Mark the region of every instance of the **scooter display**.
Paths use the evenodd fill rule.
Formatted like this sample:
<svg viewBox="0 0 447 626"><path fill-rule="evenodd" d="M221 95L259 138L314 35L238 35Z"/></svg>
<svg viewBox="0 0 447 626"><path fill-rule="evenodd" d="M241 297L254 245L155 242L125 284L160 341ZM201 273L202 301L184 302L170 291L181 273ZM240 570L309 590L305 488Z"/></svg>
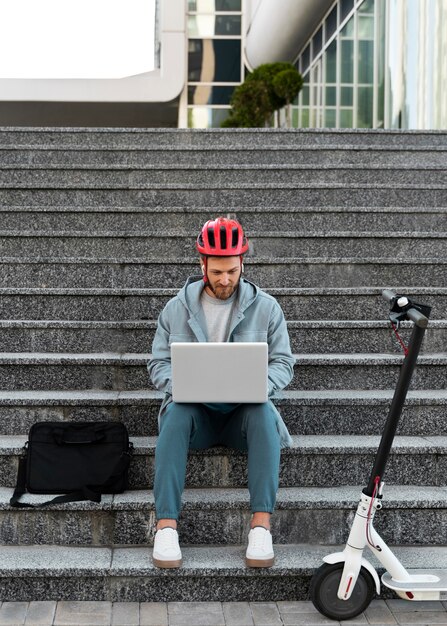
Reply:
<svg viewBox="0 0 447 626"><path fill-rule="evenodd" d="M373 524L374 516L382 507L385 469L423 339L428 323L431 307L413 302L408 297L386 290L381 294L390 304L389 318L405 352L405 356L373 466L367 487L363 489L346 546L343 551L325 556L323 564L315 573L311 581L310 592L312 602L319 612L331 619L342 620L354 618L366 609L375 595L380 595L380 579L374 567L363 556L364 549L368 547L386 570L381 579L384 585L394 590L399 597L410 601L427 600L440 600L442 593L447 591L447 570L406 569L375 530ZM404 346L397 332L400 321L411 320L414 325L408 348Z"/></svg>

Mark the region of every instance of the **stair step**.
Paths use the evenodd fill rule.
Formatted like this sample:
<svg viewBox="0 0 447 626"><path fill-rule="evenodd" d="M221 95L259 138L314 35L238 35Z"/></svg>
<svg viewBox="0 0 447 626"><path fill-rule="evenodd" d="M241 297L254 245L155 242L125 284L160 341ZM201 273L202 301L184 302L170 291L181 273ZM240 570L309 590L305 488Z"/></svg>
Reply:
<svg viewBox="0 0 447 626"><path fill-rule="evenodd" d="M0 129L0 145L6 147L67 147L80 146L84 148L141 148L170 150L182 147L201 149L215 149L217 144L222 150L231 147L241 149L260 146L269 148L291 146L295 148L323 146L338 146L344 148L382 146L390 147L445 148L446 142L446 133L442 131L402 131L398 130L326 129L203 129L185 130L180 129L58 128L9 128L5 127Z"/></svg>
<svg viewBox="0 0 447 626"><path fill-rule="evenodd" d="M181 284L191 275L196 273L199 265L197 258L176 259L142 258L101 259L67 258L37 258L9 257L0 259L4 271L0 276L0 287L60 288L76 286L80 288L152 288L174 283ZM352 258L315 258L247 259L246 274L252 281L265 287L278 287L298 284L306 289L318 285L322 288L335 287L343 288L397 284L415 287L430 285L434 287L445 287L447 259L427 258L401 258L398 264L394 258L385 259L371 258L358 259Z"/></svg>
<svg viewBox="0 0 447 626"><path fill-rule="evenodd" d="M178 185L172 183L159 186L151 185L149 189L52 189L0 188L0 207L9 208L19 205L31 207L79 206L91 209L96 207L121 208L129 208L153 206L166 207L180 206L199 207L226 206L226 212L261 206L279 207L283 210L287 207L314 207L351 206L374 208L413 206L421 208L446 207L446 185L402 185L390 183L386 185L335 184L330 185L322 183L313 185L284 183L258 184L240 184L235 188L224 188L216 183L215 188L196 186L189 188L186 184Z"/></svg>
<svg viewBox="0 0 447 626"><path fill-rule="evenodd" d="M362 436L309 435L305 436L293 436L293 447L283 450L280 474L280 487L327 487L336 484L353 485L366 484L380 440L380 436ZM398 436L395 440L387 468L386 478L388 484L443 486L447 484L447 436L419 437ZM204 451L191 451L188 464L187 487L246 487L246 454L226 448L212 448ZM130 489L151 489L153 485L155 437L133 438L135 451L130 470ZM3 486L12 488L15 484L18 458L22 452L26 437L12 436L2 436L0 443L0 474Z"/></svg>
<svg viewBox="0 0 447 626"><path fill-rule="evenodd" d="M155 521L154 492L146 490L129 491L115 496L104 495L100 504L85 502L57 505L17 512L8 505L13 489L0 488L0 522L3 545L88 545L95 546L152 545L152 528ZM272 533L275 544L302 543L336 545L346 541L355 511L362 492L362 486L341 486L324 487L279 488L272 523ZM242 544L246 542L251 515L248 489L197 489L185 489L182 499L183 504L179 530L182 546ZM402 545L442 545L445 541L446 507L447 487L424 487L397 485L386 487L383 502L384 508L375 518L375 527L387 543ZM21 502L32 504L43 503L53 496L27 494Z"/></svg>
<svg viewBox="0 0 447 626"><path fill-rule="evenodd" d="M238 208L235 214L250 234L261 229L272 234L278 231L314 232L323 231L334 234L340 232L429 232L436 233L445 231L447 209L443 207L381 207L329 206L301 207L289 206L286 211L283 207L262 205L255 207ZM0 206L2 230L24 230L52 232L65 230L91 232L99 230L119 233L130 232L140 235L146 232L171 230L172 224L186 233L196 233L210 216L210 210L206 208L141 206L120 207L100 206L92 207L79 205L43 206ZM226 215L230 209L219 205L212 210L217 215Z"/></svg>
<svg viewBox="0 0 447 626"><path fill-rule="evenodd" d="M351 258L380 257L399 259L407 257L410 248L415 258L447 258L447 232L432 233L428 232L358 233L321 233L287 231L274 233L250 233L250 249L247 259L256 256L277 258L286 255L290 257L298 256L307 258L340 257L348 250ZM195 248L195 236L181 234L172 231L147 233L123 232L119 234L111 232L79 232L55 231L50 233L27 231L0 231L0 255L7 257L21 255L26 258L55 256L60 257L102 258L135 257L143 258L149 251L152 257L156 256L160 259L171 258L174 250L178 258L191 255Z"/></svg>
<svg viewBox="0 0 447 626"><path fill-rule="evenodd" d="M419 167L441 166L445 164L446 146L413 148L380 146L374 147L357 146L349 150L336 146L322 146L318 148L311 146L264 146L240 148L230 146L223 148L217 145L210 149L198 149L194 147L176 147L160 150L157 146L151 150L149 146L138 148L130 144L126 149L115 149L111 147L101 150L94 147L81 149L75 146L22 147L0 147L0 164L1 168L34 167L61 167L96 168L109 166L146 168L154 165L175 166L259 165L307 165L317 164L324 167L333 164L355 165L372 164L377 167L386 166Z"/></svg>
<svg viewBox="0 0 447 626"><path fill-rule="evenodd" d="M147 363L151 354L122 354L110 352L106 353L0 353L0 388L7 390L59 389L64 390L73 389L124 390L152 388L148 380ZM396 384L403 356L384 354L320 354L312 355L296 355L295 375L288 389L384 389L393 388ZM434 389L445 389L445 368L447 364L447 354L443 353L421 355L412 382L413 388Z"/></svg>
<svg viewBox="0 0 447 626"><path fill-rule="evenodd" d="M271 185L284 185L289 188L303 184L308 188L321 184L327 187L377 185L387 188L407 186L414 188L423 188L428 185L432 188L445 188L447 181L447 172L443 166L427 168L423 165L411 169L404 166L393 168L370 165L360 166L287 166L245 165L211 167L207 166L190 166L182 168L178 166L139 169L133 168L116 168L110 165L105 169L78 169L65 167L64 169L46 169L35 167L0 169L0 188L27 189L105 189L109 191L117 189L162 189L166 187L188 189L231 189L236 186L242 189L256 186L267 190Z"/></svg>
<svg viewBox="0 0 447 626"><path fill-rule="evenodd" d="M4 352L109 352L113 350L126 353L135 353L143 348L150 349L154 338L157 322L153 320L127 321L116 321L18 320L0 320L0 331L2 335L2 348ZM313 353L354 353L367 347L373 353L402 352L388 322L348 321L292 321L287 322L292 351L302 354ZM422 347L422 353L440 351L447 352L447 320L430 321L430 327ZM411 334L411 324L407 323L398 332L407 344Z"/></svg>
<svg viewBox="0 0 447 626"><path fill-rule="evenodd" d="M131 436L154 436L158 434L158 414L163 393L148 390L132 391L28 391L19 391L2 391L0 399L0 434L5 435L25 435L35 421L117 421L125 422ZM376 435L381 432L391 404L394 390L375 390L283 391L274 402L279 409L291 434L308 435L355 435L361 433L367 435ZM447 390L410 390L399 424L397 434L422 436L447 435L445 413L447 402Z"/></svg>
<svg viewBox="0 0 447 626"><path fill-rule="evenodd" d="M124 320L152 320L156 319L168 300L176 295L182 284L179 279L175 288L83 288L26 288L0 287L0 319L7 320ZM264 289L278 300L288 320L321 321L366 320L385 320L387 309L386 304L381 296L381 289L360 287L335 289L331 288L277 288L273 287ZM405 293L417 302L427 303L433 306L433 317L439 320L447 318L447 289L442 287L409 287L402 283L398 285L393 281L394 289L399 293ZM424 341L429 341L429 334Z"/></svg>
<svg viewBox="0 0 447 626"><path fill-rule="evenodd" d="M167 601L235 601L250 601L307 600L310 580L315 570L322 564L324 556L342 549L342 547L294 544L275 547L276 564L270 569L247 569L244 562L245 546L187 547L183 548L183 567L179 570L159 570L152 565L150 549L144 548L109 548L41 546L0 546L0 577L3 587L2 600L8 601L66 600L77 601L91 600L120 602ZM433 568L444 569L447 558L447 547L391 547L397 556L407 568ZM366 554L380 574L384 571L371 554Z"/></svg>

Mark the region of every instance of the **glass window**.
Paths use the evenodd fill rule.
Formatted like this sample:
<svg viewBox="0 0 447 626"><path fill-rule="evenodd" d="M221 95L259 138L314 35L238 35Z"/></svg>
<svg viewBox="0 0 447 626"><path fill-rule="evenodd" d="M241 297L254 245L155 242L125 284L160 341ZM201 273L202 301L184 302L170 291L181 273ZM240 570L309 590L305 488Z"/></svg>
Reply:
<svg viewBox="0 0 447 626"><path fill-rule="evenodd" d="M299 112L297 108L293 108L292 111L292 126L293 128L297 128L299 125L298 121L299 117Z"/></svg>
<svg viewBox="0 0 447 626"><path fill-rule="evenodd" d="M341 87L340 94L340 102L341 106L353 106L353 88L351 87Z"/></svg>
<svg viewBox="0 0 447 626"><path fill-rule="evenodd" d="M217 86L202 84L200 85L190 85L188 88L188 104L213 104L228 105L232 94L236 86Z"/></svg>
<svg viewBox="0 0 447 626"><path fill-rule="evenodd" d="M309 66L310 62L310 46L309 44L303 52L302 57L302 68L303 72L307 70Z"/></svg>
<svg viewBox="0 0 447 626"><path fill-rule="evenodd" d="M358 82L372 84L374 79L374 41L358 41L359 48L358 67Z"/></svg>
<svg viewBox="0 0 447 626"><path fill-rule="evenodd" d="M351 40L354 36L354 18L351 18L346 24L340 32L340 35L342 39L350 38Z"/></svg>
<svg viewBox="0 0 447 626"><path fill-rule="evenodd" d="M321 52L322 46L322 27L320 27L318 31L315 34L313 38L313 50L312 59L315 59L317 55Z"/></svg>
<svg viewBox="0 0 447 626"><path fill-rule="evenodd" d="M374 18L371 16L359 16L358 27L358 31L359 39L374 39Z"/></svg>
<svg viewBox="0 0 447 626"><path fill-rule="evenodd" d="M328 16L326 20L325 41L327 42L335 32L337 28L337 4L332 10Z"/></svg>
<svg viewBox="0 0 447 626"><path fill-rule="evenodd" d="M328 128L335 128L336 126L336 109L325 109L324 127Z"/></svg>
<svg viewBox="0 0 447 626"><path fill-rule="evenodd" d="M349 40L341 40L341 82L351 84L353 83L353 41Z"/></svg>
<svg viewBox="0 0 447 626"><path fill-rule="evenodd" d="M241 11L241 0L188 0L188 10L192 12L202 12L213 13L216 11Z"/></svg>
<svg viewBox="0 0 447 626"><path fill-rule="evenodd" d="M359 9L359 12L364 13L374 13L374 0L364 0Z"/></svg>
<svg viewBox="0 0 447 626"><path fill-rule="evenodd" d="M196 15L188 17L188 27L189 35L193 37L212 37L216 35L226 36L235 35L240 35L241 31L241 16L237 15Z"/></svg>
<svg viewBox="0 0 447 626"><path fill-rule="evenodd" d="M372 128L373 124L373 87L358 87L358 99L357 128Z"/></svg>
<svg viewBox="0 0 447 626"><path fill-rule="evenodd" d="M337 79L337 75L336 71L337 63L336 59L337 55L337 42L335 39L328 47L325 54L326 62L326 83L336 83Z"/></svg>
<svg viewBox="0 0 447 626"><path fill-rule="evenodd" d="M352 109L341 109L340 112L340 128L352 128L353 126L353 113Z"/></svg>
<svg viewBox="0 0 447 626"><path fill-rule="evenodd" d="M230 109L216 109L205 107L188 108L188 128L219 128L221 124L228 116L230 112Z"/></svg>
<svg viewBox="0 0 447 626"><path fill-rule="evenodd" d="M335 86L333 87L326 87L326 106L336 106L336 88Z"/></svg>
<svg viewBox="0 0 447 626"><path fill-rule="evenodd" d="M304 128L308 128L309 126L309 109L306 108L301 110L301 127Z"/></svg>
<svg viewBox="0 0 447 626"><path fill-rule="evenodd" d="M341 21L342 21L346 18L349 13L353 8L353 6L354 0L341 0L340 9L341 7Z"/></svg>
<svg viewBox="0 0 447 626"><path fill-rule="evenodd" d="M301 99L302 105L307 106L309 105L309 85L307 84L308 85L303 85L303 87L301 93L302 101Z"/></svg>
<svg viewBox="0 0 447 626"><path fill-rule="evenodd" d="M197 39L189 39L188 68L188 80L191 82L240 82L241 78L241 41L238 39L233 40L205 39L201 40Z"/></svg>

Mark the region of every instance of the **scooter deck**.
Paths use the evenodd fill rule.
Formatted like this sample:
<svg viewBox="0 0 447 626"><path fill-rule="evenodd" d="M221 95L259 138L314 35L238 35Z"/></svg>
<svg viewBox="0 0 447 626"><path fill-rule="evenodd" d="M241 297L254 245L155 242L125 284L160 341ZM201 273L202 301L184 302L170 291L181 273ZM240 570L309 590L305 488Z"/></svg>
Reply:
<svg viewBox="0 0 447 626"><path fill-rule="evenodd" d="M413 592L418 591L434 591L438 592L447 591L447 569L436 570L422 569L416 569L412 570L407 570L408 574L413 577L413 580L402 582L397 581L392 579L391 575L387 572L384 573L382 577L382 581L385 586L397 591L409 591Z"/></svg>

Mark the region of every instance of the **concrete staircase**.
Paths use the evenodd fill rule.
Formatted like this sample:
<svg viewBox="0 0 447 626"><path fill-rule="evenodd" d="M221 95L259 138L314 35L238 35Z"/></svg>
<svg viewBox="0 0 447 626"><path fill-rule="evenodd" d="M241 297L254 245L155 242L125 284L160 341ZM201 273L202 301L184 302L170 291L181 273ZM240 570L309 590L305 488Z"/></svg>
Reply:
<svg viewBox="0 0 447 626"><path fill-rule="evenodd" d="M377 518L377 528L409 567L447 567L447 428L446 424L447 304L447 133L340 131L221 131L0 129L0 587L1 600L305 600L310 577L325 555L344 543L360 492L368 477L403 356L387 325L387 307L380 294L383 287L397 288L434 307L431 322L387 470L384 509ZM277 560L272 570L246 571L243 561L249 518L245 455L220 448L191 454L180 531L185 566L177 572L153 569L146 528L155 520L152 487L157 413L162 396L149 385L146 368L159 311L197 267L193 241L202 223L212 215L235 214L245 226L253 246L245 274L274 295L285 311L297 364L295 379L277 402L292 434L294 447L283 452L277 510L272 521ZM19 458L30 425L39 420L86 420L124 420L135 444L130 491L118 496L104 496L101 504L76 503L39 510L10 510L9 503ZM46 496L29 496L28 501L41 502ZM402 334L408 340L408 324Z"/></svg>

